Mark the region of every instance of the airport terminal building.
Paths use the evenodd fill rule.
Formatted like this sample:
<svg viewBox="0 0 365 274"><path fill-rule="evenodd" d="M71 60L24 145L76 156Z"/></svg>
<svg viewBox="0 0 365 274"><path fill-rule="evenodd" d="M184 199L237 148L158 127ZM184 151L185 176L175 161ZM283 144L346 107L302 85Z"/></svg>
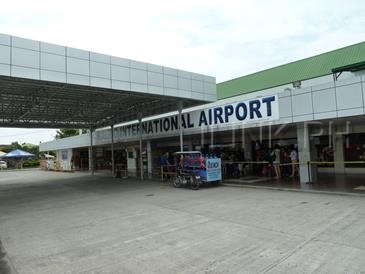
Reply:
<svg viewBox="0 0 365 274"><path fill-rule="evenodd" d="M164 114L146 115L128 122L107 124L81 135L52 141L40 144L40 151L55 151L62 170L89 170L91 164L95 170L107 170L112 168L111 160L113 156L115 167L127 170L129 176L137 176L141 170L148 177L159 176L161 153L179 151L181 138L184 150L199 150L206 154L219 154L224 162L248 163L239 167L247 169L247 174L255 173L265 175L258 162L265 162L265 154L275 147L280 147L284 155L294 148L298 153L300 183L315 181L319 174L365 174L365 42L357 44L220 83L215 86L215 78L189 72L124 59L113 65L108 58L103 64L107 71L101 79L106 79L104 88L110 88L114 80L109 67L118 66L116 75L120 90L133 87L139 92L148 94L151 89L168 96L183 96L202 101L192 106L182 102L180 112L166 107ZM103 61L99 55L89 63ZM104 73L102 65L96 71L100 76ZM89 71L89 79L94 78Z"/></svg>

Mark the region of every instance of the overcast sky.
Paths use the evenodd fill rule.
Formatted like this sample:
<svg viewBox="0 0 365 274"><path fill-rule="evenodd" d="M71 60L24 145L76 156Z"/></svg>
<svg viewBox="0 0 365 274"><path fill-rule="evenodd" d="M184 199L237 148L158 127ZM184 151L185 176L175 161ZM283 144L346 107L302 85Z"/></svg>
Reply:
<svg viewBox="0 0 365 274"><path fill-rule="evenodd" d="M334 0L278 1L242 1L186 0L182 1L166 0L143 1L135 0L131 1L53 0L26 0L2 1L0 12L0 32L4 33L98 52L177 68L214 76L220 82L345 46L365 41L365 1L361 0L338 1ZM9 143L13 141L37 143L54 139L55 130L15 129L4 129L0 130L0 144Z"/></svg>

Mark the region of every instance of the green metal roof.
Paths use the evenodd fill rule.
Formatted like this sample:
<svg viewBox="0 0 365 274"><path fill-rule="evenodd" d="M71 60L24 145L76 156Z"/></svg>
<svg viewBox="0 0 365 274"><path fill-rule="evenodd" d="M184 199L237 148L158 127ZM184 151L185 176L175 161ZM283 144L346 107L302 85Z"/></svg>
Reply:
<svg viewBox="0 0 365 274"><path fill-rule="evenodd" d="M365 61L365 42L359 43L311 57L286 64L258 72L234 79L217 84L217 91L218 99L221 99L233 96L252 92L265 89L283 85L297 81L305 80L331 74L333 69Z"/></svg>

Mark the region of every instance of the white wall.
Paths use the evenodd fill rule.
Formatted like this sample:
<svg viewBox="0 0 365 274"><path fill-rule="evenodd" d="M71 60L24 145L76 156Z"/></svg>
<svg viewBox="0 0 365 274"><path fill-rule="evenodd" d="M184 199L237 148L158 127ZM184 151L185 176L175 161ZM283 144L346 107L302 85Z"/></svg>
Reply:
<svg viewBox="0 0 365 274"><path fill-rule="evenodd" d="M193 108L185 109L184 113L200 109L218 106L259 97L278 94L279 100L279 120L273 122L274 125L322 120L325 119L334 119L344 117L361 116L365 114L365 76L358 73L356 75L352 74L342 78L340 77L338 81L334 82L332 76L321 77L315 81L318 85L308 86L306 81L302 81L302 88L291 89L287 86L278 87L225 99ZM62 148L84 146L88 146L90 142L87 134L80 136L44 143L40 147L41 151L54 150ZM97 145L107 144L111 142L111 138L110 129L104 129L96 132L94 138L94 144ZM134 141L138 140L138 135L126 137L118 135L118 127L115 127L115 142L121 142ZM167 133L143 136L144 139L154 139L164 137L177 136L179 131L174 131ZM237 127L237 125L227 124L213 126L213 131L220 131L231 130L233 126ZM184 134L198 134L202 132L202 128L197 127L184 130ZM255 128L268 123L251 123L245 125L245 128ZM171 114L160 115L157 117L165 117ZM209 132L212 128L204 131ZM315 80L308 80L309 83Z"/></svg>
<svg viewBox="0 0 365 274"><path fill-rule="evenodd" d="M62 149L56 151L56 159L60 162L62 170L66 171L70 171L72 170L71 161L73 154L72 156L73 152L72 149ZM68 156L66 157L64 159L64 156Z"/></svg>
<svg viewBox="0 0 365 274"><path fill-rule="evenodd" d="M53 141L45 142L40 144L40 151L51 151L57 149L66 149L71 148L86 147L90 146L90 136L87 132L87 134L84 134L66 138L54 140Z"/></svg>

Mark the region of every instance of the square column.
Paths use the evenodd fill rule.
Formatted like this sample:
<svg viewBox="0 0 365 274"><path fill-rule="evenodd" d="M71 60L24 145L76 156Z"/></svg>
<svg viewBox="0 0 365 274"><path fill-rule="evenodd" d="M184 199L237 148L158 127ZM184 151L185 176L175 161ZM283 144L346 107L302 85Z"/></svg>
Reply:
<svg viewBox="0 0 365 274"><path fill-rule="evenodd" d="M140 179L142 182L144 178L143 161L143 154L142 156L143 150L142 133L142 113L138 113L138 119L139 123L138 125L139 143L139 155L140 173Z"/></svg>
<svg viewBox="0 0 365 274"><path fill-rule="evenodd" d="M180 101L178 103L178 119L179 129L180 145L180 151L183 151L184 149L183 133L182 120L182 115L183 103L184 102Z"/></svg>
<svg viewBox="0 0 365 274"><path fill-rule="evenodd" d="M311 135L310 134L310 127L305 123L297 126L297 137L298 147L299 169L300 183L303 184L315 182L317 181L317 166L309 163L308 162L316 160L315 157L315 147L314 142L310 140Z"/></svg>
<svg viewBox="0 0 365 274"><path fill-rule="evenodd" d="M116 175L115 174L115 167L114 146L114 125L112 125L111 128L111 160L112 176Z"/></svg>
<svg viewBox="0 0 365 274"><path fill-rule="evenodd" d="M148 139L146 143L147 157L147 164L148 178L151 179L153 174L153 169L152 156L151 141L149 140Z"/></svg>
<svg viewBox="0 0 365 274"><path fill-rule="evenodd" d="M254 140L250 134L249 135L248 131L243 128L239 130L241 130L241 137L242 147L244 150L244 155L245 161L252 161L254 160L252 156L253 153L252 148L252 141L254 141Z"/></svg>
<svg viewBox="0 0 365 274"><path fill-rule="evenodd" d="M344 135L340 134L336 134L335 136L334 134L334 160L335 164L334 165L335 173L338 174L345 174L344 152L344 145L343 147L344 141Z"/></svg>
<svg viewBox="0 0 365 274"><path fill-rule="evenodd" d="M91 175L94 175L94 163L93 159L94 155L93 150L94 150L93 147L93 130L94 129L90 128L90 144L88 152L89 152L89 171Z"/></svg>

